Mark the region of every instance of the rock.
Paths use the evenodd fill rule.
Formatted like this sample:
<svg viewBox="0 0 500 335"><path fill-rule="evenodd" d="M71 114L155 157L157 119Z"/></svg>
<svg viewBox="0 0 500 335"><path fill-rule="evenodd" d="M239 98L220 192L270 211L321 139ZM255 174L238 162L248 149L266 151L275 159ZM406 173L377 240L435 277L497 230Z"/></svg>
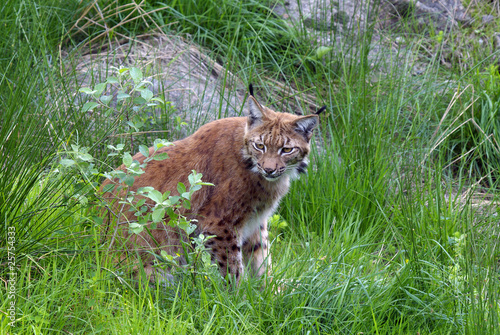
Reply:
<svg viewBox="0 0 500 335"><path fill-rule="evenodd" d="M495 33L493 36L493 43L494 47L498 50L500 50L500 33Z"/></svg>
<svg viewBox="0 0 500 335"><path fill-rule="evenodd" d="M109 66L120 67L136 66L143 69L145 78L153 84L147 87L155 94L159 95L171 104L173 113L172 117L179 116L184 121L191 125L199 125L221 117L238 116L247 112L244 103L247 87L238 77L212 59L202 48L179 37L161 34L124 42L112 44L110 51L104 49L99 53L91 53L78 58L74 67L78 75L77 82L83 86L92 86L92 80L102 80L107 77L115 74ZM82 94L82 100L88 97Z"/></svg>
<svg viewBox="0 0 500 335"><path fill-rule="evenodd" d="M366 18L370 2L365 0L345 0L333 1L311 0L296 1L277 2L274 4L273 11L286 20L292 25L300 25L303 23L305 27L319 32L332 31L344 34L354 32L354 28L360 27L363 28L366 22Z"/></svg>
<svg viewBox="0 0 500 335"><path fill-rule="evenodd" d="M487 24L491 23L496 17L493 15L483 15L482 18L482 24L486 25Z"/></svg>
<svg viewBox="0 0 500 335"><path fill-rule="evenodd" d="M310 16L304 19L304 26L320 31L330 31L328 30L337 31L337 27L341 26L343 30L349 22L350 18L348 14L344 11L339 10L331 15L325 14L325 12L318 13L313 19L313 16Z"/></svg>
<svg viewBox="0 0 500 335"><path fill-rule="evenodd" d="M448 31L459 24L467 24L471 22L471 18L467 14L461 0L385 0L380 2L365 0L340 0L336 1L320 0L297 0L284 2L274 1L273 11L293 25L301 25L318 32L332 31L344 35L352 33L356 35L364 32L366 28L376 20L387 21L389 26L398 25L401 19L411 19L422 29L433 25L437 31ZM491 15L484 15L483 20L490 22L496 18ZM388 24L382 23L382 27ZM381 3L381 7L376 7Z"/></svg>
<svg viewBox="0 0 500 335"><path fill-rule="evenodd" d="M335 30L336 27L331 25L331 20L326 19L324 16L319 15L314 18L310 16L304 19L304 24L306 27L314 29L320 31L324 31Z"/></svg>
<svg viewBox="0 0 500 335"><path fill-rule="evenodd" d="M461 0L388 0L385 6L385 10L392 24L397 24L399 20L404 18L413 19L416 24L422 29L432 25L436 31L448 31L457 26L458 23L467 24L472 20L467 14Z"/></svg>

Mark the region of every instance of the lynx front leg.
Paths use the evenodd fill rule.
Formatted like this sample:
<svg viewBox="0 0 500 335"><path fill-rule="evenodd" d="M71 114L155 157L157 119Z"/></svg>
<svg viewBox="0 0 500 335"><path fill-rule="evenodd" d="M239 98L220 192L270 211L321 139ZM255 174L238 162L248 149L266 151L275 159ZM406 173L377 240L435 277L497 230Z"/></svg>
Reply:
<svg viewBox="0 0 500 335"><path fill-rule="evenodd" d="M267 272L269 276L271 272L271 257L269 254L269 249L267 225L267 220L265 220L256 231L242 243L243 251L244 263L250 265L253 273L258 277L260 277Z"/></svg>
<svg viewBox="0 0 500 335"><path fill-rule="evenodd" d="M241 247L238 241L235 233L225 229L224 234L220 234L208 241L206 245L210 250L212 256L212 260L218 264L220 272L223 277L226 277L228 274L235 279L237 284L243 276L244 272L242 257ZM207 232L207 234L211 234Z"/></svg>

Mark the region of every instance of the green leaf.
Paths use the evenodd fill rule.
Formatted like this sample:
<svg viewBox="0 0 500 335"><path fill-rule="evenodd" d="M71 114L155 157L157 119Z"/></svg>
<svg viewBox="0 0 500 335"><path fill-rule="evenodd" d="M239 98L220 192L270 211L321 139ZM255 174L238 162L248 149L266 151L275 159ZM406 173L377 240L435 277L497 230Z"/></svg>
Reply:
<svg viewBox="0 0 500 335"><path fill-rule="evenodd" d="M103 95L99 98L100 100L103 104L108 105L111 100L112 100L112 96L104 95Z"/></svg>
<svg viewBox="0 0 500 335"><path fill-rule="evenodd" d="M143 225L147 224L151 222L151 213L146 213L141 216L137 217L138 223ZM157 229L152 225L150 226L154 229ZM157 225L155 224L154 224L155 226Z"/></svg>
<svg viewBox="0 0 500 335"><path fill-rule="evenodd" d="M152 91L149 90L149 89L145 89L141 91L141 97L146 101L150 101L152 99L153 95Z"/></svg>
<svg viewBox="0 0 500 335"><path fill-rule="evenodd" d="M158 97L153 97L155 98L151 98L150 101L154 101L162 103L160 104L165 104L164 100L162 98Z"/></svg>
<svg viewBox="0 0 500 335"><path fill-rule="evenodd" d="M185 230L188 235L190 235L196 230L197 226L194 224L190 224L192 223L188 222L188 226Z"/></svg>
<svg viewBox="0 0 500 335"><path fill-rule="evenodd" d="M160 254L164 259L170 262L174 260L174 257L166 252L165 250L162 250Z"/></svg>
<svg viewBox="0 0 500 335"><path fill-rule="evenodd" d="M127 170L133 173L134 174L139 175L145 173L145 172L141 167L141 166L137 160L133 160L132 164L128 167L127 166Z"/></svg>
<svg viewBox="0 0 500 335"><path fill-rule="evenodd" d="M142 105L146 103L147 102L144 98L140 97L136 97L133 99L133 103L137 104L138 105Z"/></svg>
<svg viewBox="0 0 500 335"><path fill-rule="evenodd" d="M148 193L147 197L154 201L156 203L162 203L163 201L163 197L162 193L156 190L153 190Z"/></svg>
<svg viewBox="0 0 500 335"><path fill-rule="evenodd" d="M181 195L186 192L186 188L184 184L181 182L179 182L177 186L177 190Z"/></svg>
<svg viewBox="0 0 500 335"><path fill-rule="evenodd" d="M94 91L95 91L93 95L97 98L98 97L102 94L105 89L107 84L105 83L100 83L96 85L95 84Z"/></svg>
<svg viewBox="0 0 500 335"><path fill-rule="evenodd" d="M197 191L201 189L202 186L198 183L196 184L192 186L191 185L190 192L192 193Z"/></svg>
<svg viewBox="0 0 500 335"><path fill-rule="evenodd" d="M83 87L79 89L79 93L80 92L91 95L92 94L93 94L97 91L93 90L89 89L91 88L85 87Z"/></svg>
<svg viewBox="0 0 500 335"><path fill-rule="evenodd" d="M81 152L77 153L77 158L83 161L85 161L89 162L93 161L93 157L89 154Z"/></svg>
<svg viewBox="0 0 500 335"><path fill-rule="evenodd" d="M137 132L139 131L139 130L132 121L127 121L126 124L130 126L132 128Z"/></svg>
<svg viewBox="0 0 500 335"><path fill-rule="evenodd" d="M208 182L200 182L198 183L197 184L197 185L210 186L215 186L215 184Z"/></svg>
<svg viewBox="0 0 500 335"><path fill-rule="evenodd" d="M122 160L124 165L128 167L132 164L133 160L132 157L129 152L125 152L123 155L123 159Z"/></svg>
<svg viewBox="0 0 500 335"><path fill-rule="evenodd" d="M132 187L134 183L135 179L133 176L129 175L127 175L124 179L124 183L130 187Z"/></svg>
<svg viewBox="0 0 500 335"><path fill-rule="evenodd" d="M129 227L131 231L135 234L138 234L142 232L144 228L145 227L135 222L131 222L130 224L129 222Z"/></svg>
<svg viewBox="0 0 500 335"><path fill-rule="evenodd" d="M95 102L91 101L84 104L81 111L84 112L90 111L99 106L99 104Z"/></svg>
<svg viewBox="0 0 500 335"><path fill-rule="evenodd" d="M157 161L161 161L169 158L168 154L165 152L161 153L160 153L154 156L153 159Z"/></svg>
<svg viewBox="0 0 500 335"><path fill-rule="evenodd" d="M121 170L114 170L109 173L109 177L111 177L108 179L119 178L121 180L126 176L125 172ZM108 174L106 173L105 173L106 177Z"/></svg>
<svg viewBox="0 0 500 335"><path fill-rule="evenodd" d="M141 82L135 85L134 90L140 92L145 89L145 88L147 84L145 81L141 81Z"/></svg>
<svg viewBox="0 0 500 335"><path fill-rule="evenodd" d="M117 95L117 100L121 100L126 99L132 97L128 94L123 92L119 93Z"/></svg>
<svg viewBox="0 0 500 335"><path fill-rule="evenodd" d="M165 216L165 208L161 207L155 209L152 214L152 218L153 222L157 222L155 223L162 221Z"/></svg>
<svg viewBox="0 0 500 335"><path fill-rule="evenodd" d="M137 193L146 193L151 192L155 188L147 186L149 187L141 187L137 189Z"/></svg>
<svg viewBox="0 0 500 335"><path fill-rule="evenodd" d="M191 205L189 200L185 199L182 204L184 208L189 209L187 210L191 209Z"/></svg>
<svg viewBox="0 0 500 335"><path fill-rule="evenodd" d="M175 223L179 217L179 216L176 212L175 214L174 208L170 207L169 207L167 208L166 209L166 213L169 217L170 219L169 223L171 226L175 226Z"/></svg>
<svg viewBox="0 0 500 335"><path fill-rule="evenodd" d="M208 252L204 252L201 254L203 263L205 267L209 267L212 263L211 256Z"/></svg>
<svg viewBox="0 0 500 335"><path fill-rule="evenodd" d="M138 128L142 128L144 126L144 122L143 122L139 120L138 119L135 123L135 126Z"/></svg>
<svg viewBox="0 0 500 335"><path fill-rule="evenodd" d="M185 220L182 220L178 223L178 227L182 229L189 235L195 231L196 227L197 226L190 223L190 222Z"/></svg>
<svg viewBox="0 0 500 335"><path fill-rule="evenodd" d="M155 139L153 145L155 149L155 151L159 149L164 146L171 146L175 145L171 142L167 141L163 139Z"/></svg>
<svg viewBox="0 0 500 335"><path fill-rule="evenodd" d="M316 59L318 60L322 59L325 55L333 49L334 48L330 47L321 46L316 49Z"/></svg>
<svg viewBox="0 0 500 335"><path fill-rule="evenodd" d="M132 79L136 85L140 83L142 81L143 77L143 75L140 69L136 67L132 67L131 69L130 67L130 72L129 72L132 78Z"/></svg>
<svg viewBox="0 0 500 335"><path fill-rule="evenodd" d="M194 170L192 170L192 172L188 177L188 179L190 183L190 185L194 185L200 182L203 175L200 173L198 173Z"/></svg>
<svg viewBox="0 0 500 335"><path fill-rule="evenodd" d="M142 155L146 157L149 157L149 148L143 145L139 145L139 150Z"/></svg>
<svg viewBox="0 0 500 335"><path fill-rule="evenodd" d="M196 183L195 179L195 175L194 177L193 173L192 173L188 175L188 180L190 184L190 185L194 185Z"/></svg>
<svg viewBox="0 0 500 335"><path fill-rule="evenodd" d="M64 166L64 167L68 167L74 165L75 163L75 161L71 159L61 159L60 164Z"/></svg>
<svg viewBox="0 0 500 335"><path fill-rule="evenodd" d="M104 224L103 223L103 219L101 217L93 216L92 215L92 220L93 220L95 224L100 225Z"/></svg>
<svg viewBox="0 0 500 335"><path fill-rule="evenodd" d="M106 83L110 84L117 83L119 82L117 78L113 76L111 76L106 79Z"/></svg>
<svg viewBox="0 0 500 335"><path fill-rule="evenodd" d="M88 201L88 198L86 196L79 194L77 194L73 196L80 204L84 206L87 205Z"/></svg>
<svg viewBox="0 0 500 335"><path fill-rule="evenodd" d="M140 199L135 205L136 207L140 207L144 205L146 201L146 199L144 198Z"/></svg>
<svg viewBox="0 0 500 335"><path fill-rule="evenodd" d="M179 201L181 197L179 196L173 196L169 197L170 202L172 206L175 206Z"/></svg>
<svg viewBox="0 0 500 335"><path fill-rule="evenodd" d="M102 189L102 191L103 193L112 192L115 186L114 184L106 184Z"/></svg>

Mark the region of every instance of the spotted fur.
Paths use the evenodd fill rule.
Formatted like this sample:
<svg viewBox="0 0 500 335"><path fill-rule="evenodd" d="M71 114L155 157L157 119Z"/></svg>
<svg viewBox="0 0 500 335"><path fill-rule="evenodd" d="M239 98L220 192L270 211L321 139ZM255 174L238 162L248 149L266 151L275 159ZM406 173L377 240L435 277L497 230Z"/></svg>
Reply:
<svg viewBox="0 0 500 335"><path fill-rule="evenodd" d="M258 277L270 270L270 263L267 220L276 209L280 200L288 192L290 180L307 171L309 144L313 131L317 127L319 119L317 115L301 116L276 112L262 105L251 95L249 99L249 117L227 118L211 122L201 127L194 134L158 151L168 153L169 159L162 161L149 161L144 174L136 178L133 189L151 185L161 192L171 191L175 196L177 182L189 183L187 178L192 169L202 173L204 181L212 183L216 186L206 186L193 194L190 211L184 213L189 218L198 220L196 234L215 235L206 245L211 253L213 262L218 265L223 276L230 274L239 282L247 266ZM154 281L157 274L152 265L153 257L146 251L162 249L170 253L182 253L180 239L187 241L187 237L176 229L169 226L167 220L150 234L130 235L127 229L121 230L120 236L125 239L129 248L136 248L146 262L145 271ZM146 157L139 153L132 158L142 163ZM129 220L134 220L133 212L126 212ZM103 185L111 183L108 179Z"/></svg>

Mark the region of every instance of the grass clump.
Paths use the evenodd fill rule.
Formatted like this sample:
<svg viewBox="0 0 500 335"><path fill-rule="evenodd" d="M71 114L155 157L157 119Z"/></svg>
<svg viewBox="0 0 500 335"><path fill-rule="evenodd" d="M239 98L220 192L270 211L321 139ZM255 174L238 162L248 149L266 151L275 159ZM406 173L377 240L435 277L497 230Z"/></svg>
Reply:
<svg viewBox="0 0 500 335"><path fill-rule="evenodd" d="M55 88L54 84L58 77L56 68L58 61L57 46L72 14L70 10L71 6L76 6L76 2L69 2L67 7L56 1L44 1L40 3L9 1L2 2L2 15L0 31L5 37L0 44L2 74L0 80L0 146L2 153L0 160L0 186L1 190L0 215L3 222L0 226L0 236L7 236L8 226L17 225L24 228L16 230L16 249L20 258L60 224L60 208L64 208L65 202L58 190L68 187L67 180L52 181L43 177L50 168L59 143L58 133L64 122L54 120L51 112L60 101L61 95ZM2 248L6 240L2 239Z"/></svg>
<svg viewBox="0 0 500 335"><path fill-rule="evenodd" d="M260 69L264 68L279 72L284 59L292 57L291 49L296 53L300 53L305 43L297 35L285 22L277 17L272 10L261 2L253 0L244 2L232 0L216 1L211 0L202 2L196 1L175 1L168 3L157 3L157 5L166 5L166 10L156 13L160 22L168 23L174 21L179 23L172 26L179 34L189 34L198 43L205 46L217 55L221 55L225 61L238 62L245 64L259 64Z"/></svg>

